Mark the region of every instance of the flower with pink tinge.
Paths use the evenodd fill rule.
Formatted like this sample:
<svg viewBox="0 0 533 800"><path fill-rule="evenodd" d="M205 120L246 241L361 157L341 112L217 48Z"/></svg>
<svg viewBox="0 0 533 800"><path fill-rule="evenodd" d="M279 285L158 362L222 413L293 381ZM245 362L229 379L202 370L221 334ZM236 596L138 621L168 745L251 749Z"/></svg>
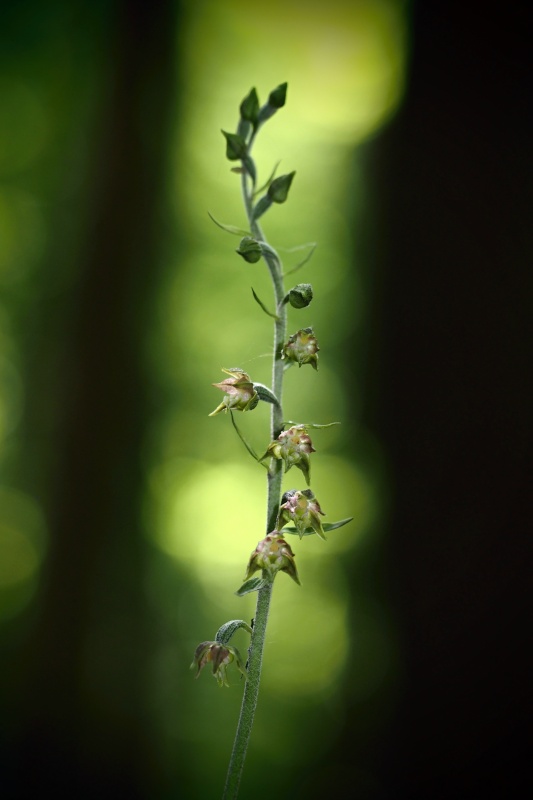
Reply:
<svg viewBox="0 0 533 800"><path fill-rule="evenodd" d="M196 649L193 662L191 668L197 667L196 679L203 668L209 663L213 666L213 674L220 686L229 686L226 674L226 669L229 664L235 661L237 667L246 678L247 674L239 651L234 647L214 641L207 641L200 644Z"/></svg>
<svg viewBox="0 0 533 800"><path fill-rule="evenodd" d="M307 328L301 329L291 336L283 348L283 357L289 361L293 361L298 363L299 367L308 363L316 370L318 369L318 354L319 348L317 340L312 328Z"/></svg>
<svg viewBox="0 0 533 800"><path fill-rule="evenodd" d="M284 493L281 504L278 519L277 526L280 527L286 522L293 522L301 539L306 531L310 528L318 534L321 538L325 539L322 523L320 519L320 515L324 516L319 504L315 497L314 493L310 489L301 491L295 490L290 490Z"/></svg>
<svg viewBox="0 0 533 800"><path fill-rule="evenodd" d="M222 371L231 376L222 382L211 384L215 387L220 389L226 393L222 401L219 405L209 416L213 416L223 411L227 413L228 410L240 410L245 411L254 409L257 405L259 401L258 395L248 374L239 368L222 369Z"/></svg>
<svg viewBox="0 0 533 800"><path fill-rule="evenodd" d="M265 570L272 581L278 571L286 572L296 583L300 585L299 579L293 553L289 545L278 531L273 531L260 541L255 549L252 553L248 565L245 580L247 580L258 570Z"/></svg>
<svg viewBox="0 0 533 800"><path fill-rule="evenodd" d="M261 460L271 456L277 459L283 459L286 473L293 466L298 467L303 473L308 486L310 482L310 453L316 452L313 446L305 425L294 425L286 431L282 431L276 440L270 444Z"/></svg>

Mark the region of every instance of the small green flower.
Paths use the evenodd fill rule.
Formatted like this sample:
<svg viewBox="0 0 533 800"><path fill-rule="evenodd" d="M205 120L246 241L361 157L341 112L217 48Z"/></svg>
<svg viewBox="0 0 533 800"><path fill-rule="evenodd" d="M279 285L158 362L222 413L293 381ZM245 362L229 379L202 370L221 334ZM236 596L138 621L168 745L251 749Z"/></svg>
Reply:
<svg viewBox="0 0 533 800"><path fill-rule="evenodd" d="M241 657L238 651L235 647L228 645L223 645L217 642L207 641L198 645L196 649L191 669L197 667L196 679L205 665L212 662L213 668L213 674L218 682L219 686L229 686L226 674L226 669L229 664L235 661L237 667L246 678L247 676L246 670Z"/></svg>
<svg viewBox="0 0 533 800"><path fill-rule="evenodd" d="M296 583L300 585L299 579L293 553L289 545L278 531L273 531L260 541L255 549L252 553L248 565L245 580L247 580L258 570L265 570L268 574L272 581L278 571L286 572Z"/></svg>
<svg viewBox="0 0 533 800"><path fill-rule="evenodd" d="M308 486L310 482L310 453L316 452L313 446L305 425L294 425L286 431L282 431L276 440L270 444L264 456L260 459L261 461L270 456L279 459L283 459L286 473L293 466L298 467L303 473Z"/></svg>
<svg viewBox="0 0 533 800"><path fill-rule="evenodd" d="M248 374L239 368L222 369L222 371L231 376L220 383L214 383L213 386L220 389L226 393L222 401L216 409L207 416L213 416L223 411L226 413L229 410L240 410L245 411L254 409L259 402L259 397Z"/></svg>
<svg viewBox="0 0 533 800"><path fill-rule="evenodd" d="M320 515L324 516L319 503L316 499L314 493L309 489L301 491L295 490L290 490L284 493L281 504L278 519L277 526L281 528L285 522L292 521L301 539L307 529L312 528L321 538L325 539L322 523L320 519Z"/></svg>
<svg viewBox="0 0 533 800"><path fill-rule="evenodd" d="M283 348L283 357L290 361L298 363L299 367L309 362L316 371L318 368L318 355L319 347L312 328L307 328L301 329L291 336Z"/></svg>

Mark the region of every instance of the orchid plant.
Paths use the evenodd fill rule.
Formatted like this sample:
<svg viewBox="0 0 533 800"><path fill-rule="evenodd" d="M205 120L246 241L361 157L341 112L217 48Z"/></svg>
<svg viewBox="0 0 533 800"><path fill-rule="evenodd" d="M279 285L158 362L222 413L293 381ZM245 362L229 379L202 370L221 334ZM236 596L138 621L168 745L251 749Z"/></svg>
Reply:
<svg viewBox="0 0 533 800"><path fill-rule="evenodd" d="M252 289L253 297L263 311L273 320L274 332L271 388L256 382L242 369L237 367L222 370L228 377L213 386L225 393L223 399L209 416L229 415L234 428L250 455L260 464L267 465L266 534L251 553L242 585L235 593L240 596L257 591L257 604L252 627L242 620L233 620L221 625L213 641L202 642L196 649L192 666L198 675L208 664L220 686L227 685L226 668L233 663L245 678L242 704L223 795L224 800L237 797L258 698L265 637L274 582L279 572L284 572L300 585L294 553L285 536L305 536L316 534L324 540L326 532L350 522L351 518L329 523L321 521L324 514L311 488L291 489L282 493L282 476L294 467L301 471L307 487L311 485L311 456L315 451L309 431L338 423L318 424L285 420L282 407L283 379L287 368L309 365L317 372L319 346L312 327L301 327L287 336L287 312L290 307L300 312L308 307L313 299L313 289L309 283L300 283L286 291L283 281L287 276L305 265L313 253L315 245L308 245L308 252L301 262L285 274L279 254L266 240L259 221L273 204L283 204L287 199L296 172L275 177L276 168L262 186L258 187L256 166L252 156L253 145L263 124L285 105L288 85L284 83L273 90L263 106L254 87L242 101L236 133L223 131L226 143L226 157L237 164L231 170L240 175L242 195L249 230L244 230L212 220L221 228L242 238L236 252L250 265L263 260L271 276L274 298L274 310L269 310ZM271 404L270 441L263 456L258 456L239 430L234 413L254 411L261 401ZM244 629L250 636L247 663L230 641L238 629Z"/></svg>

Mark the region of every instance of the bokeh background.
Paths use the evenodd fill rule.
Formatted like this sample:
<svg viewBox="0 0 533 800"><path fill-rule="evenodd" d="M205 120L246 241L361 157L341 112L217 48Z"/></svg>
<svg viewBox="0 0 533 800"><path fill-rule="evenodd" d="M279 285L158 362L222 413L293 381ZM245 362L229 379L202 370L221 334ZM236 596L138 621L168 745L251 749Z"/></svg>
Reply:
<svg viewBox="0 0 533 800"><path fill-rule="evenodd" d="M254 599L235 597L249 554L264 530L264 470L252 463L225 417L206 418L221 398L211 383L221 379L220 367L240 366L268 385L272 327L252 299L251 286L268 305L271 290L265 270L234 255L239 240L216 227L207 216L245 228L237 175L230 173L220 129L234 130L240 101L254 85L263 101L278 83L289 81L288 104L264 128L254 153L263 179L281 159L281 172L297 171L288 203L265 216L264 231L291 268L301 257L294 246L318 241L316 253L295 279L312 282L316 298L308 310L290 313L289 329L313 325L320 342L320 368L289 371L284 408L290 419L343 424L314 433L313 487L329 521L353 515L351 526L294 543L303 588L282 577L276 583L259 707L242 787L242 797L316 798L333 791L362 799L443 798L492 789L507 797L523 785L531 699L526 650L531 516L528 477L531 451L531 109L527 85L528 26L520 5L495 19L455 1L440 8L389 0L274 1L257 8L239 0L70 2L25 0L2 8L0 30L0 592L2 797L20 798L45 790L59 797L89 798L101 792L139 800L216 798L220 794L243 690L236 670L223 691L207 673L195 682L189 667L195 647L228 619L253 617ZM268 407L238 419L257 452L268 445ZM299 482L290 472L283 488Z"/></svg>

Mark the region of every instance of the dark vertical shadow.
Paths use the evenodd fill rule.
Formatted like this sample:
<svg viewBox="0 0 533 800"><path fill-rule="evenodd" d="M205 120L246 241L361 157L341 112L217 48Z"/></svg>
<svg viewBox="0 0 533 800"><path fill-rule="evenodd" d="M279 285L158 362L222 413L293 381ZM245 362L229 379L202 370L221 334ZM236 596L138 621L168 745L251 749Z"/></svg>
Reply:
<svg viewBox="0 0 533 800"><path fill-rule="evenodd" d="M413 78L407 105L390 137L392 181L388 219L391 233L384 347L383 428L396 475L397 499L390 554L404 626L407 685L392 744L392 786L399 786L405 796L443 798L464 792L508 796L520 791L527 766L526 734L532 711L524 634L531 570L529 530L532 427L531 299L533 242L530 215L532 204L532 112L528 83L528 36L525 14L516 6L500 15L480 15L455 2L443 12L417 7Z"/></svg>
<svg viewBox="0 0 533 800"><path fill-rule="evenodd" d="M419 4L414 6L414 47L406 102L396 120L370 149L370 178L377 190L376 250L375 265L381 286L374 314L375 330L365 419L383 443L390 465L394 499L386 556L392 607L399 621L404 674L398 677L400 701L387 744L372 743L376 790L349 796L443 800L453 797L515 797L529 781L527 742L532 720L530 661L526 656L529 627L527 610L531 581L532 324L531 301L533 250L531 215L533 203L530 36L525 6L507 6L494 15L471 3ZM361 710L354 704L332 758L342 776L358 757L349 731Z"/></svg>
<svg viewBox="0 0 533 800"><path fill-rule="evenodd" d="M78 278L66 303L64 336L67 341L56 446L56 471L50 477L54 497L49 510L50 543L34 633L22 658L16 701L20 707L7 758L8 797L25 797L44 793L57 797L85 798L103 795L132 799L153 796L153 769L144 703L150 644L149 623L143 588L145 546L141 521L143 482L141 451L150 409L150 390L147 385L144 344L161 262L161 244L167 235L165 211L170 135L177 100L175 75L178 4L170 0L151 4L133 0L117 0L113 5L113 28L108 39L109 52L103 53L102 100L93 140L93 154L86 185L87 217L81 223L81 242L77 267Z"/></svg>

